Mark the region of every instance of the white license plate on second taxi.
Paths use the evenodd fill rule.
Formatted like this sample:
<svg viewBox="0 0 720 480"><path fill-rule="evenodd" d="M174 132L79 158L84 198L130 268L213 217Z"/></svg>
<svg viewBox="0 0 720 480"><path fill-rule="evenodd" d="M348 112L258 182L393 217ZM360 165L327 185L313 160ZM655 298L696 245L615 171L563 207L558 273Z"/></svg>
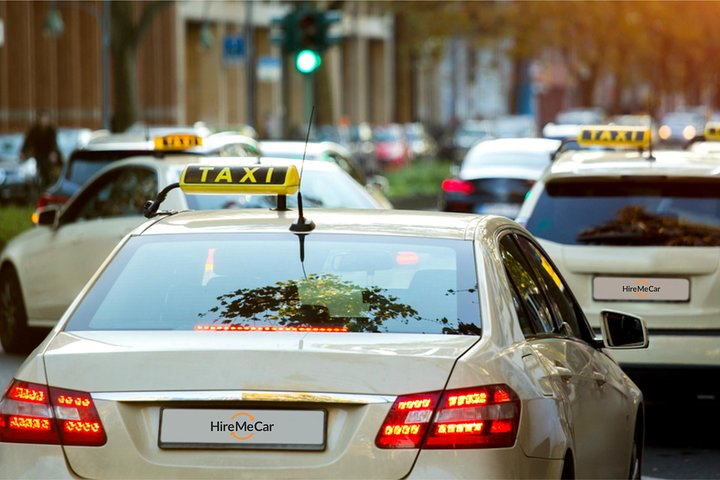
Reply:
<svg viewBox="0 0 720 480"><path fill-rule="evenodd" d="M598 300L630 301L647 302L687 302L690 298L690 282L688 278L620 277L606 277L598 276L593 279L593 299Z"/></svg>
<svg viewBox="0 0 720 480"><path fill-rule="evenodd" d="M245 409L163 409L161 415L159 442L160 448L221 448L299 450L321 450L325 449L326 415L325 410L267 410Z"/></svg>

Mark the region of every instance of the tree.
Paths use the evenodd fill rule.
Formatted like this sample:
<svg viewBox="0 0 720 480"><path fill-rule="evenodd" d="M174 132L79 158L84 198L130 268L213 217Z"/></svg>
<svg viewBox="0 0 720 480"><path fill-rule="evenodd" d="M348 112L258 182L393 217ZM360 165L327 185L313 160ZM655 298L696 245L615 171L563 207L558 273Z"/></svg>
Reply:
<svg viewBox="0 0 720 480"><path fill-rule="evenodd" d="M123 131L137 121L139 106L137 76L137 52L143 37L149 28L156 14L171 3L165 0L155 0L145 3L139 18L135 20L136 3L127 1L112 1L110 5L111 27L110 50L113 79L113 112L111 128L114 132Z"/></svg>

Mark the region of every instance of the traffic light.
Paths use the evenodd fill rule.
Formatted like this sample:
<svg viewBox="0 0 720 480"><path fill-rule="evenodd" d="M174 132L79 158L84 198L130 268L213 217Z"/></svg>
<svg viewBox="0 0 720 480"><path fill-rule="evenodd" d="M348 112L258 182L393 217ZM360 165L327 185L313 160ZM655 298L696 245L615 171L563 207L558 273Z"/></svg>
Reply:
<svg viewBox="0 0 720 480"><path fill-rule="evenodd" d="M322 63L322 53L330 46L340 41L342 37L330 33L330 26L341 20L341 13L337 11L322 11L304 6L290 12L283 17L273 19L272 24L276 29L271 34L271 41L282 45L283 53L294 55L296 69L300 72L306 74L314 72Z"/></svg>

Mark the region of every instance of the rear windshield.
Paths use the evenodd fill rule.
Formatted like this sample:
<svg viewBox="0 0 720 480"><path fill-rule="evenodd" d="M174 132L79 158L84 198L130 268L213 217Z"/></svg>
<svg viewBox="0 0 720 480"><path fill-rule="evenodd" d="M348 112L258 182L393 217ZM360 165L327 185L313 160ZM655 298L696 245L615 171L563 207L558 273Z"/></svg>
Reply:
<svg viewBox="0 0 720 480"><path fill-rule="evenodd" d="M376 332L480 335L480 326L477 286L471 242L403 237L309 234L304 239L304 263L300 257L300 235L288 234L198 234L135 237L122 249L80 304L67 325L65 330L197 330L223 326L244 329L267 327L295 328L306 327L335 327L352 332Z"/></svg>
<svg viewBox="0 0 720 480"><path fill-rule="evenodd" d="M547 184L527 222L527 228L538 237L564 244L579 245L670 246L720 246L720 181L711 179L642 179L624 178L619 181L555 181Z"/></svg>
<svg viewBox="0 0 720 480"><path fill-rule="evenodd" d="M71 156L65 177L72 182L81 185L83 184L97 172L105 166L114 161L134 156L151 154L146 150L118 150L104 151L78 150Z"/></svg>

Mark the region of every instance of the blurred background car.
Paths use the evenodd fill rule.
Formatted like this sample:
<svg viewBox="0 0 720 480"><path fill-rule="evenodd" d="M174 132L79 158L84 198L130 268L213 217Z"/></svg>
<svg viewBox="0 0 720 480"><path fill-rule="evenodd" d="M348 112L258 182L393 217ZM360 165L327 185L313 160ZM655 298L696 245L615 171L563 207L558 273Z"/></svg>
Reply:
<svg viewBox="0 0 720 480"><path fill-rule="evenodd" d="M537 137L538 133L535 117L529 114L520 114L516 115L504 115L496 117L493 121L494 127L494 136L498 138L526 138Z"/></svg>
<svg viewBox="0 0 720 480"><path fill-rule="evenodd" d="M488 120L468 120L463 122L455 129L450 140L449 153L451 158L455 161L460 162L471 147L477 143L494 137L492 125Z"/></svg>
<svg viewBox="0 0 720 480"><path fill-rule="evenodd" d="M441 210L447 211L502 215L511 218L515 218L528 192L551 161L554 154L561 145L559 140L535 138L521 138L517 139L495 139L484 141L470 149L454 177L443 180L439 206Z"/></svg>
<svg viewBox="0 0 720 480"><path fill-rule="evenodd" d="M702 135L705 126L706 118L702 113L695 111L676 111L665 114L659 122L658 133L661 142L669 146L685 146L697 136Z"/></svg>
<svg viewBox="0 0 720 480"><path fill-rule="evenodd" d="M387 179L379 175L367 175L354 159L349 150L337 143L328 141L314 142L290 141L262 141L260 144L263 156L290 159L299 161L304 158L310 161L327 161L337 165L360 184L365 186L369 193L381 204L388 208L393 208L384 193L388 185Z"/></svg>
<svg viewBox="0 0 720 480"><path fill-rule="evenodd" d="M37 209L39 209L51 204L64 204L89 179L102 168L115 161L134 156L151 154L162 156L164 152L158 151L154 142L148 135L151 133L160 136L169 135L195 135L195 130L179 127L152 127L145 133L104 134L94 137L83 147L74 151L64 165L56 182L38 197ZM202 146L180 150L174 149L174 154L185 153L193 155L232 156L260 156L261 152L258 141L250 137L231 132L222 132L217 134L211 134L202 139Z"/></svg>
<svg viewBox="0 0 720 480"><path fill-rule="evenodd" d="M598 125L606 123L606 116L603 109L599 108L574 108L559 112L556 116L555 121L548 123L543 127L542 134L544 138L563 140L572 139L576 138L582 125Z"/></svg>
<svg viewBox="0 0 720 480"><path fill-rule="evenodd" d="M24 133L10 133L0 135L0 201L22 203L28 201L31 194L31 190L35 180L36 172L35 159L29 159L23 162L20 157L20 153L24 139Z"/></svg>
<svg viewBox="0 0 720 480"><path fill-rule="evenodd" d="M414 158L433 158L437 156L438 151L438 147L437 143L428 132L424 125L418 122L413 123L404 124L405 134L410 146Z"/></svg>
<svg viewBox="0 0 720 480"><path fill-rule="evenodd" d="M59 127L57 130L57 144L61 154L63 162L67 161L74 150L82 147L88 143L93 137L107 132L104 131L99 131L95 132L88 128L81 128Z"/></svg>
<svg viewBox="0 0 720 480"><path fill-rule="evenodd" d="M413 157L411 148L408 141L403 128L401 124L388 124L374 127L372 132L375 149L375 156L381 169L389 169L401 167L410 163Z"/></svg>

